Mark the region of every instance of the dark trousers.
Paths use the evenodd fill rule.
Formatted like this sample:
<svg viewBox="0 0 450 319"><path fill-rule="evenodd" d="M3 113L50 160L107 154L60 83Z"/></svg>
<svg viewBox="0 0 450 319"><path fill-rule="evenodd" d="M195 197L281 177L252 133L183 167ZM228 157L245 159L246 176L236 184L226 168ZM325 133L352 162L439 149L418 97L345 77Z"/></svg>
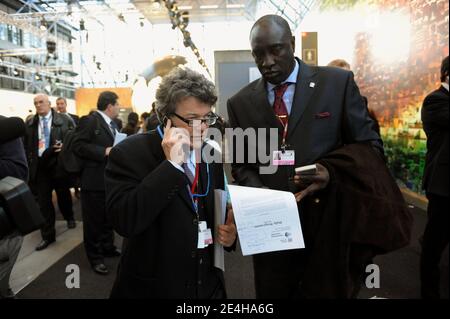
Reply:
<svg viewBox="0 0 450 319"><path fill-rule="evenodd" d="M110 252L115 250L114 241L114 235L112 227L107 220L105 205L105 192L99 191L84 191L82 188L81 193L81 200L83 220L83 231L85 251L92 266L103 262L104 257L104 253Z"/></svg>
<svg viewBox="0 0 450 319"><path fill-rule="evenodd" d="M52 195L54 189L56 193L58 205L61 212L65 220L69 221L74 219L74 215L72 207L72 199L70 191L64 180L60 180L50 177L50 173L40 165L38 167L36 182L36 188L35 192L37 193L38 203L42 214L45 220L45 223L41 229L42 239L51 241L55 239L55 209L52 200Z"/></svg>
<svg viewBox="0 0 450 319"><path fill-rule="evenodd" d="M422 298L440 298L440 270L439 266L442 254L444 250L449 242L449 219L450 199L449 197L444 197L431 194L427 194L427 198L429 199L428 208L428 219L423 238L421 258L421 290Z"/></svg>

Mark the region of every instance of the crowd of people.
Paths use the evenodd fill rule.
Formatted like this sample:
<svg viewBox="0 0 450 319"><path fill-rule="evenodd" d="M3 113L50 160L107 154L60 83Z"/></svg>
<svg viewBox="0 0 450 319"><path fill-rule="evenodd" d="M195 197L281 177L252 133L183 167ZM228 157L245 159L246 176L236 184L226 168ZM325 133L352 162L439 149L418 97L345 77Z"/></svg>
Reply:
<svg viewBox="0 0 450 319"><path fill-rule="evenodd" d="M225 122L212 111L218 97L214 84L202 75L188 68L175 68L160 84L151 111L140 115L131 112L123 129L117 125L121 97L114 92L104 91L99 95L96 110L80 118L66 112L67 104L65 98L58 98L54 109L46 94L37 94L34 99L36 114L27 121L25 137L0 145L0 178L14 174L6 163L21 167L14 175L27 181L36 198L45 221L41 229L42 240L35 250L43 250L55 241L55 210L51 197L55 190L59 208L70 229L76 227L70 188L79 189L83 222L83 238L85 251L93 270L102 276L109 273L104 257L121 257L111 298L186 298L219 299L227 297L223 271L214 266L214 245L216 241L232 254L236 250L237 232L232 204L227 205L225 221L216 228L214 213L214 191L228 189L222 162L206 163L199 155L207 140L196 142L193 138L195 129L203 133L213 126L223 129ZM234 129L260 128L276 128L279 133L277 155L292 154L294 165L280 165L273 174L261 174L259 169L265 162L232 161L232 176L236 185L293 192L297 200L306 248L253 255L256 298L356 298L364 280L365 268L377 256L409 245L412 223L412 217L395 182L386 166L382 141L375 122L369 113L367 100L362 97L347 64L318 67L309 66L294 55L295 41L287 22L279 16L267 15L258 20L251 29L250 41L253 57L262 77L243 88L227 101L228 127ZM425 232L421 263L422 297L439 298L439 261L443 250L448 243L448 81L448 56L442 64L441 78L442 87L425 99L422 116L429 143L424 186L429 200L429 222ZM0 264L0 297L13 296L8 286L8 278L22 240L18 233L0 239L0 252L8 246L9 264ZM295 172L295 168L315 163L317 174L305 176ZM121 251L114 244L114 231L125 238ZM120 131L129 137L115 146L115 137ZM69 170L66 160L70 155L78 165ZM245 149L249 148L248 141L244 140Z"/></svg>

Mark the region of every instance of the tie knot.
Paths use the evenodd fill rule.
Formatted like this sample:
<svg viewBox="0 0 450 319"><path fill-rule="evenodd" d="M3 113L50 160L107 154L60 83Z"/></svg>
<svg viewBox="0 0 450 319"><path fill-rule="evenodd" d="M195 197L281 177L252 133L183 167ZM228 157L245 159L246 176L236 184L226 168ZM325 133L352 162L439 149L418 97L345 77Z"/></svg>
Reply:
<svg viewBox="0 0 450 319"><path fill-rule="evenodd" d="M290 84L291 83L285 83L281 84L275 87L274 90L276 97L279 98L283 97L284 94Z"/></svg>
<svg viewBox="0 0 450 319"><path fill-rule="evenodd" d="M117 125L112 119L110 123L111 128L115 129L113 130L117 129Z"/></svg>

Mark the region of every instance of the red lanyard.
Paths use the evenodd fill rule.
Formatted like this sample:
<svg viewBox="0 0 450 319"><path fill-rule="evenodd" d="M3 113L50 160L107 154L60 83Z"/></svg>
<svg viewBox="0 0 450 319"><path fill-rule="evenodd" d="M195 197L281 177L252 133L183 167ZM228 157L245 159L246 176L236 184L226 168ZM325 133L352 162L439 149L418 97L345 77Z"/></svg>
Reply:
<svg viewBox="0 0 450 319"><path fill-rule="evenodd" d="M285 116L286 118L286 123L285 125L282 119L281 119L279 115L277 115L277 117L281 123L283 127L283 131L282 142L282 147L285 146L286 146L286 141L288 130L288 119L289 119L287 115Z"/></svg>
<svg viewBox="0 0 450 319"><path fill-rule="evenodd" d="M197 194L196 191L198 185L199 171L199 163L196 163L195 168L195 174L193 182L191 188L191 193L192 195Z"/></svg>

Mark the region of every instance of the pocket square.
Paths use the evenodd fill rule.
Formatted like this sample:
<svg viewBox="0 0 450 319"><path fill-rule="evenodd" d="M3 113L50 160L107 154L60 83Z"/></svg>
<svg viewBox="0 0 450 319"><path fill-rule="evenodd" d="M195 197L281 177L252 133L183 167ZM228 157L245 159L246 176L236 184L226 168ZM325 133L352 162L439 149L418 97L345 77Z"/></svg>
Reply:
<svg viewBox="0 0 450 319"><path fill-rule="evenodd" d="M323 112L315 114L315 118L318 119L326 118L331 116L331 113L329 112Z"/></svg>

